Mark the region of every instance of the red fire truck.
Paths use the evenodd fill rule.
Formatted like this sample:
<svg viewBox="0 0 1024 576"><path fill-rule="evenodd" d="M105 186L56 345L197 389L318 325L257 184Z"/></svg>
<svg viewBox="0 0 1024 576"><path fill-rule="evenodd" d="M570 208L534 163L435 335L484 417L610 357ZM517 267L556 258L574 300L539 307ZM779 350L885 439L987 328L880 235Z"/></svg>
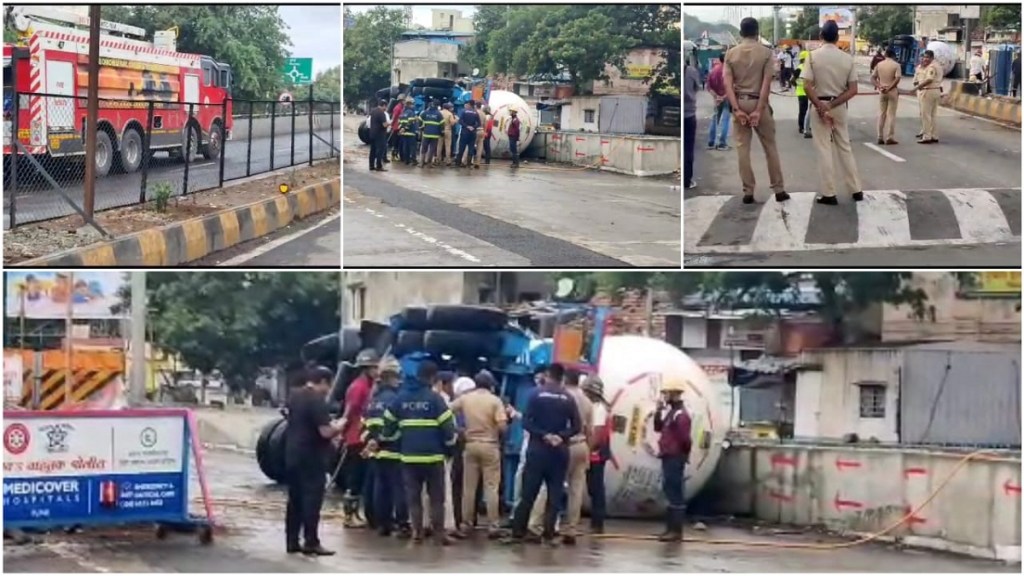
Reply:
<svg viewBox="0 0 1024 576"><path fill-rule="evenodd" d="M220 158L224 139L230 137L232 125L231 67L207 56L177 52L175 45L176 29L155 32L153 41L145 41L145 29L102 20L99 62L89 63L89 16L73 7L20 6L8 9L5 20L19 35L18 43L3 46L4 86L4 123L3 140L5 163L12 151L13 114L17 108L18 140L29 154L59 158L84 156L89 67L99 65L96 167L99 177L116 168L131 173L142 166L145 133L151 102L153 109L150 149L183 158L201 154L208 159Z"/></svg>

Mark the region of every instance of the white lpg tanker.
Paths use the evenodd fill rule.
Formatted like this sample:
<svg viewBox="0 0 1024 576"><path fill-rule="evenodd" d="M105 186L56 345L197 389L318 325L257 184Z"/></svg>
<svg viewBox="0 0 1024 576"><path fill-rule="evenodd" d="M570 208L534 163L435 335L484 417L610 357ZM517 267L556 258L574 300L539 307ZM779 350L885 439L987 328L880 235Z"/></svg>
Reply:
<svg viewBox="0 0 1024 576"><path fill-rule="evenodd" d="M535 387L533 374L551 364L558 347L560 328L573 319L590 318L589 340L579 363L563 362L586 373L597 372L603 382L607 416L603 424L609 428L611 460L606 464L607 513L615 517L648 517L662 514L666 505L661 489L662 471L657 455L658 434L653 430L653 421L663 382L685 382L683 398L692 421L693 448L686 471L685 493L688 500L696 496L711 477L720 459L730 423L731 397L727 384L710 379L703 369L685 353L660 339L631 335L605 335L611 313L609 308L571 304L531 312L512 315L494 308L454 305L409 306L386 324L364 321L360 327L345 328L339 333L322 337L304 346L302 359L329 365L339 363L338 377L328 401L334 410L340 410L338 403L357 371L350 362L363 347L398 357L405 379L416 373L419 363L428 357L447 371L490 369L500 383L499 395L521 413ZM264 473L273 480L283 481L283 442L286 420L268 424L257 445L257 458ZM518 420L511 425L503 448L502 471L507 479L515 475L524 434ZM512 483L506 482L503 500L506 504L513 502Z"/></svg>

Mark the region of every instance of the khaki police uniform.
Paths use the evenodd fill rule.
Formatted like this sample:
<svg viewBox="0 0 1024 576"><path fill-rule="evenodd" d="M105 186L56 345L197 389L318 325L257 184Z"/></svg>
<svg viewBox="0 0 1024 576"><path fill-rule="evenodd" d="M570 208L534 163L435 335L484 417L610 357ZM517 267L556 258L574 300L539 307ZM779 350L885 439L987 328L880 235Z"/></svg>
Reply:
<svg viewBox="0 0 1024 576"><path fill-rule="evenodd" d="M590 449L588 443L593 427L594 404L578 386L567 386L566 391L573 397L580 415L582 426L582 432L569 440L569 463L566 478L568 486L568 498L564 534L570 536L580 536L579 528L584 494L586 493L586 472L590 465ZM546 490L542 490L532 510L529 525L531 530L541 534L543 523L543 518L547 501Z"/></svg>
<svg viewBox="0 0 1024 576"><path fill-rule="evenodd" d="M724 74L731 78L739 109L749 114L757 109L763 78L772 77L774 68L774 58L771 49L761 45L756 39L746 38L726 53ZM743 185L743 193L748 196L753 196L756 182L750 159L752 132L756 131L766 156L771 187L776 194L783 193L785 189L780 160L775 138L775 125L770 105L766 104L757 128L734 121L740 175Z"/></svg>
<svg viewBox="0 0 1024 576"><path fill-rule="evenodd" d="M811 123L822 186L821 194L825 197L834 197L836 193L833 153L838 157L841 178L850 193L861 192L861 187L848 130L848 106L844 104L831 110L833 123L831 130L818 113L816 109L812 111ZM806 74L806 81L812 84L819 100L831 101L847 90L849 82L857 82L857 76L852 56L840 50L833 44L826 44L810 53Z"/></svg>
<svg viewBox="0 0 1024 576"><path fill-rule="evenodd" d="M493 531L499 527L500 517L500 499L499 488L501 476L501 457L500 430L507 422L507 415L501 399L486 389L476 389L456 398L451 405L453 411L462 414L465 422L465 448L463 454L463 478L462 519L464 523L471 524L474 517L477 489L482 475L484 488L483 493L487 509L489 528Z"/></svg>
<svg viewBox="0 0 1024 576"><path fill-rule="evenodd" d="M918 66L915 72L914 80L919 86L917 92L922 126L922 140L938 140L935 119L940 97L942 74L937 63L933 61L929 66ZM932 81L924 88L919 87L926 81Z"/></svg>
<svg viewBox="0 0 1024 576"><path fill-rule="evenodd" d="M872 74L882 88L897 85L886 93L879 92L879 116L877 128L877 139L885 141L894 140L896 112L899 99L898 83L903 74L900 64L891 58L887 58L877 64Z"/></svg>
<svg viewBox="0 0 1024 576"><path fill-rule="evenodd" d="M484 152L485 129L488 120L492 115L481 113L480 117L481 119L481 125L476 134L476 155L474 159L475 165L479 166L483 157Z"/></svg>
<svg viewBox="0 0 1024 576"><path fill-rule="evenodd" d="M452 155L451 151L452 141L452 127L456 121L454 113L446 109L442 109L443 125L443 130L438 157L438 162L440 164L442 156L441 152L443 151L443 157L449 166L452 162Z"/></svg>

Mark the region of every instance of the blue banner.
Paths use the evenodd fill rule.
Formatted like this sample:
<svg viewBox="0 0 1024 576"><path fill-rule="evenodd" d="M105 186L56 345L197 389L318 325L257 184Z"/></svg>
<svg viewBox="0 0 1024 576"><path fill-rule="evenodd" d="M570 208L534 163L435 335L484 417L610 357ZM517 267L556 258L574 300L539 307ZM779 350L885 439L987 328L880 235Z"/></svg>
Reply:
<svg viewBox="0 0 1024 576"><path fill-rule="evenodd" d="M156 518L182 518L186 503L186 487L184 474L153 473L124 475L46 477L13 479L5 478L3 484L3 520L5 525L12 523L39 523L72 524L94 522L141 522Z"/></svg>

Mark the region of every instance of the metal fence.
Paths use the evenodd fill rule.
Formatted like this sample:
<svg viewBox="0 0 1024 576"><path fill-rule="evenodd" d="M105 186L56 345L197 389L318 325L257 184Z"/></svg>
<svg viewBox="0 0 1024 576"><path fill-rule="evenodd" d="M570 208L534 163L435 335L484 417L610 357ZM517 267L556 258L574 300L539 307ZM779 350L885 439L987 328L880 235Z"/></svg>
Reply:
<svg viewBox="0 0 1024 576"><path fill-rule="evenodd" d="M161 100L100 98L95 160L97 177L93 202L94 212L176 197L223 186L225 182L340 155L340 103L318 101L286 102L231 100L216 104L186 104ZM4 228L83 213L85 200L85 138L86 98L52 94L24 94L4 98Z"/></svg>

